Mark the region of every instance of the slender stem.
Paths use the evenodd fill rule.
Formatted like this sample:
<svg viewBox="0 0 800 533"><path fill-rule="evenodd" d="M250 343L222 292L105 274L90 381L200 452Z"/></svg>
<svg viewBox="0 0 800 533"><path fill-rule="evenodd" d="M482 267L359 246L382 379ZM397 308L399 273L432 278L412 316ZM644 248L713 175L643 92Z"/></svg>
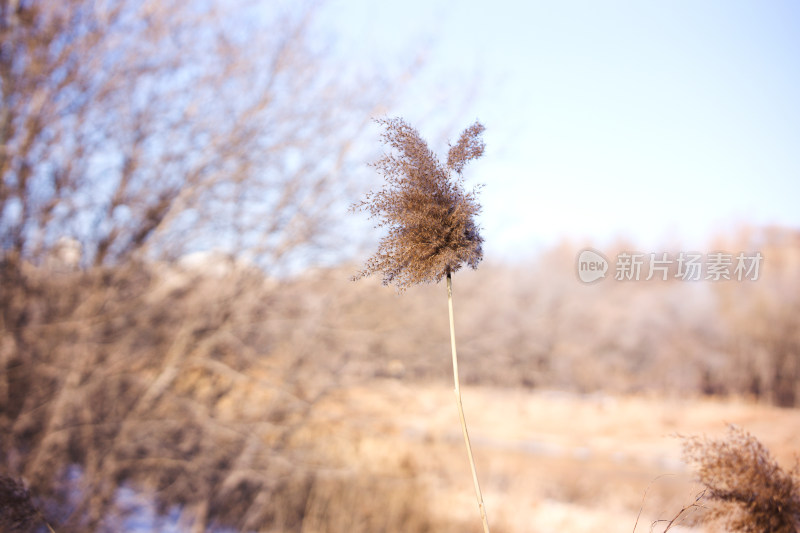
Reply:
<svg viewBox="0 0 800 533"><path fill-rule="evenodd" d="M483 525L484 533L490 533L485 506L480 488L473 456L461 399L458 371L458 366L455 337L454 319L452 293L452 284L451 273L447 272L448 305L453 368L454 378L454 391L467 453L470 465L473 482L480 513Z"/></svg>

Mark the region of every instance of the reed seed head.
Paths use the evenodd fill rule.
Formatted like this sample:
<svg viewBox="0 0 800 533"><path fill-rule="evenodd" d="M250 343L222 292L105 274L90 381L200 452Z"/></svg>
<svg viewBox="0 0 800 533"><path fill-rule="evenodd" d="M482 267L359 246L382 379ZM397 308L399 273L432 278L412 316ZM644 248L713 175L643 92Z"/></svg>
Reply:
<svg viewBox="0 0 800 533"><path fill-rule="evenodd" d="M791 470L783 469L771 455L766 447L753 436L738 426L729 426L728 436L722 439L689 438L684 440L683 453L685 459L696 468L698 480L706 486L706 502L709 520L723 526L725 531L748 533L795 533L800 530L800 462Z"/></svg>
<svg viewBox="0 0 800 533"><path fill-rule="evenodd" d="M414 284L438 282L449 273L457 271L465 264L476 269L482 258L482 240L475 218L481 208L477 200L478 188L468 191L464 190L462 171L466 163L481 156L485 150L481 137L484 127L477 121L464 131L456 144L450 146L446 164L441 163L416 130L399 117L375 120L386 129L380 138L391 150L373 164L386 181L383 189L368 193L363 201L352 206L354 210L369 211L370 217L380 220L376 227L387 227L387 233L380 241L377 253L368 260L364 268L354 279L381 272L384 285L393 284L401 291Z"/></svg>

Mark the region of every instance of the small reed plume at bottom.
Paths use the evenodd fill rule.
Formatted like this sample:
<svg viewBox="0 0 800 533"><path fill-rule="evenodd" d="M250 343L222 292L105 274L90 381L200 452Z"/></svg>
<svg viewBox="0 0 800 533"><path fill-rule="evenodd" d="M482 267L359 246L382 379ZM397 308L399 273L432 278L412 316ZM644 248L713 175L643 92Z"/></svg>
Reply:
<svg viewBox="0 0 800 533"><path fill-rule="evenodd" d="M17 532L23 532L32 531L38 526L44 525L50 533L54 533L53 529L44 519L41 513L34 503L31 493L21 482L6 474L0 472L0 531Z"/></svg>

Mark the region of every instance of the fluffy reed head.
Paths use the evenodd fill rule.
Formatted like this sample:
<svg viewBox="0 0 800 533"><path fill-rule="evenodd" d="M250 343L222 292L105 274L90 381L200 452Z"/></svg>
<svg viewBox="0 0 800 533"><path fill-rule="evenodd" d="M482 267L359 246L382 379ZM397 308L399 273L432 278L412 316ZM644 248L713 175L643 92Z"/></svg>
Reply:
<svg viewBox="0 0 800 533"><path fill-rule="evenodd" d="M482 258L482 240L474 217L480 212L476 189L464 191L462 172L466 163L481 156L485 146L481 138L484 127L477 121L463 132L455 145L450 146L446 164L441 163L416 130L399 117L376 120L385 129L381 140L392 149L373 164L386 180L384 188L376 192L370 192L363 201L353 206L353 210L362 210L370 213L370 217L379 219L378 227L386 227L389 231L380 241L377 253L368 260L364 269L353 278L358 279L376 273L382 273L384 285L395 284L400 291L411 285L426 282L438 282L449 273L459 270L464 263L475 269Z"/></svg>
<svg viewBox="0 0 800 533"><path fill-rule="evenodd" d="M729 426L728 437L720 439L704 439L693 437L684 440L683 451L684 458L696 468L698 480L706 486L705 498L710 520L722 526L725 531L748 533L795 533L800 530L800 462L791 470L784 469L773 459L767 448L749 433L736 426Z"/></svg>

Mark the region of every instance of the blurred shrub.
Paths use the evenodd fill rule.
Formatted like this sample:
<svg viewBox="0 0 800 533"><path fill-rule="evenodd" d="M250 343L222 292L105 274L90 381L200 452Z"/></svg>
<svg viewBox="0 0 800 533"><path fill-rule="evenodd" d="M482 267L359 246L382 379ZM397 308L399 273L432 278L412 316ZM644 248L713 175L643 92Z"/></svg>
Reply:
<svg viewBox="0 0 800 533"><path fill-rule="evenodd" d="M316 295L298 284L271 282L258 271L232 264L213 275L190 269L142 264L61 274L26 266L14 272L14 284L4 283L0 391L0 459L14 475L23 478L42 504L41 510L58 531L118 531L144 506L154 505L158 514L173 515L182 529L199 531L219 529L301 531L312 495L319 502L322 490L315 476L320 461L336 461L323 452L308 425L311 409L340 383L342 360L324 355L327 334ZM409 520L425 524L425 509L408 510L380 519L388 531L416 531ZM402 510L417 503L395 500L418 490L407 487L400 493L368 489L375 513L389 508L380 500L384 495ZM359 499L353 487L326 495L335 507L344 504L335 498ZM356 485L363 488L357 472L349 472ZM372 513L366 507L352 513Z"/></svg>

